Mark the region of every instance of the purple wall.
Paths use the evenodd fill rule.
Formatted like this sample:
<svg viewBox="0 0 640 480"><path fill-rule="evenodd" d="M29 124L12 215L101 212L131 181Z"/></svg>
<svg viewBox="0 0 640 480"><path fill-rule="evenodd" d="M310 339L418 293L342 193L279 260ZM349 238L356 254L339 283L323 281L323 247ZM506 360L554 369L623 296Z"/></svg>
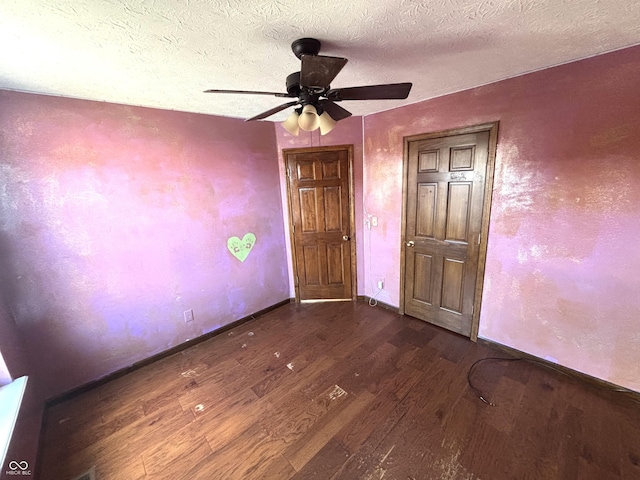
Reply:
<svg viewBox="0 0 640 480"><path fill-rule="evenodd" d="M640 47L635 47L366 117L364 121L364 205L369 213L379 215L380 225L372 230L372 254L365 257L365 269L386 278L387 289L379 299L398 306L399 301L403 136L444 130L500 120L484 294L478 335L640 392L640 337L637 326L640 315L640 251L637 246L640 235L640 158L640 94L637 87L640 76ZM373 292L367 280L367 295Z"/></svg>
<svg viewBox="0 0 640 480"><path fill-rule="evenodd" d="M295 290L293 278L293 268L289 227L289 215L287 193L287 182L282 149L293 148L303 148L338 145L353 145L353 160L355 228L357 275L357 295L364 295L364 242L362 200L362 176L363 140L362 117L356 117L352 116L339 122L333 130L325 136L321 136L319 131L311 132L305 132L301 131L299 137L291 136L279 123L275 123L275 129L277 137L280 171L281 192L282 202L284 206L284 223L286 230L286 239L289 280L291 286L290 297L295 297Z"/></svg>
<svg viewBox="0 0 640 480"><path fill-rule="evenodd" d="M47 398L96 379L290 297L275 139L272 124L52 97L0 91L1 178L0 197L0 245L3 250L3 301L12 313L30 359L42 398ZM227 238L252 232L258 237L254 248L243 264L227 250ZM195 320L185 325L183 310L193 309Z"/></svg>
<svg viewBox="0 0 640 480"><path fill-rule="evenodd" d="M8 384L14 379L29 373L27 359L23 340L13 319L0 296L0 386ZM5 257L5 252L0 249L0 291L4 291L3 285L5 276L8 271L1 267L2 261Z"/></svg>

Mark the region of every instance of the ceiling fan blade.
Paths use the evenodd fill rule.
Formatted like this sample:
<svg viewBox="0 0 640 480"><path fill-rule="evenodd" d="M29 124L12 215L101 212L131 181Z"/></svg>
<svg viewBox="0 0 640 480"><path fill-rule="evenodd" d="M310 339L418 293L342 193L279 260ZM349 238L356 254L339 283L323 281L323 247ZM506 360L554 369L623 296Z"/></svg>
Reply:
<svg viewBox="0 0 640 480"><path fill-rule="evenodd" d="M388 84L365 86L343 88L330 90L326 95L328 99L333 101L350 100L401 99L406 99L412 87L412 83L398 83L396 84Z"/></svg>
<svg viewBox="0 0 640 480"><path fill-rule="evenodd" d="M297 100L296 101L288 102L284 104L280 105L262 113L253 117L247 119L244 121L249 121L258 120L266 118L287 108L295 105L299 103Z"/></svg>
<svg viewBox="0 0 640 480"><path fill-rule="evenodd" d="M327 88L349 60L338 57L323 56L317 55L301 55L302 62L300 78L300 85L307 87Z"/></svg>
<svg viewBox="0 0 640 480"><path fill-rule="evenodd" d="M291 95L287 93L273 92L252 91L232 90L210 89L203 92L204 93L215 93L238 94L243 94L262 95L266 95L280 97L295 97L295 95Z"/></svg>
<svg viewBox="0 0 640 480"><path fill-rule="evenodd" d="M342 107L335 103L330 100L320 100L319 104L323 110L327 112L332 119L336 121L339 121L348 117L353 114Z"/></svg>

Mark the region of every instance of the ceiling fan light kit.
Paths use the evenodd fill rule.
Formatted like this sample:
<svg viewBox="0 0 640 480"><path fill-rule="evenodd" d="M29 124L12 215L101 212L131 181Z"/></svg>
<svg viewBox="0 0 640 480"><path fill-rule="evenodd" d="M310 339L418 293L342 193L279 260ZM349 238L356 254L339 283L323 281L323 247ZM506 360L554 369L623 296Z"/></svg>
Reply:
<svg viewBox="0 0 640 480"><path fill-rule="evenodd" d="M325 110L319 116L316 107L309 104L303 107L301 111L298 109L294 110L286 120L281 124L285 130L294 136L298 136L300 129L307 131L313 131L319 128L321 135L326 135L334 128L337 123Z"/></svg>
<svg viewBox="0 0 640 480"><path fill-rule="evenodd" d="M294 101L290 101L248 119L245 121L261 120L292 106L297 107L281 125L291 134L297 136L300 130L313 131L319 128L322 136L328 134L335 126L338 121L351 116L350 112L335 103L345 100L363 100L406 99L412 87L412 83L387 84L331 89L329 85L348 62L347 58L324 56L318 55L321 45L319 40L311 38L303 38L294 41L291 46L293 52L301 61L301 71L290 74L286 80L286 93L254 91L222 90L214 89L205 91L205 93L219 93L269 95L287 98L298 98Z"/></svg>

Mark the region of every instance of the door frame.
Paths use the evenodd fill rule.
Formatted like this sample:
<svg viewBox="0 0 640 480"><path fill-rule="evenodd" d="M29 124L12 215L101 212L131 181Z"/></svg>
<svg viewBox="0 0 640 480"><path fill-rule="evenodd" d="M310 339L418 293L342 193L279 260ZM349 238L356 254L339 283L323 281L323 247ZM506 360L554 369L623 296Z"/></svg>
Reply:
<svg viewBox="0 0 640 480"><path fill-rule="evenodd" d="M408 182L409 144L411 142L485 131L489 131L489 143L485 182L480 236L481 235L478 257L478 264L474 294L474 299L470 340L477 342L484 279L491 207L499 122L495 121L478 125L408 136L403 137L403 169L401 235L400 260L400 280L399 313L404 315L405 311L405 255Z"/></svg>
<svg viewBox="0 0 640 480"><path fill-rule="evenodd" d="M356 243L355 216L353 173L353 145L336 145L332 146L326 146L282 149L286 183L288 214L288 225L291 250L292 263L295 291L295 302L300 303L300 297L297 266L297 262L293 224L292 194L290 186L290 173L287 158L287 154L298 154L335 151L346 150L348 159L349 215L350 246L351 258L351 298L354 302L357 298L357 276ZM308 301L330 301L333 299L320 299Z"/></svg>

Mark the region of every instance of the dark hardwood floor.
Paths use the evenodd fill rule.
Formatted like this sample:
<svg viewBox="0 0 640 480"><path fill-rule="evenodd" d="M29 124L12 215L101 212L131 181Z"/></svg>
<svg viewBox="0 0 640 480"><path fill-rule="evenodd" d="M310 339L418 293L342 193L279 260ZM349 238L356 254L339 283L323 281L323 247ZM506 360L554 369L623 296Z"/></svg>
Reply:
<svg viewBox="0 0 640 480"><path fill-rule="evenodd" d="M586 384L551 369L526 362L486 362L475 371L474 382L496 406L483 404L467 385L467 371L477 359L507 355L412 318L361 303L289 304L257 319L48 409L41 454L40 478L44 480L68 480L95 466L96 479L228 479L400 479L599 479L640 478L640 405L629 397Z"/></svg>

